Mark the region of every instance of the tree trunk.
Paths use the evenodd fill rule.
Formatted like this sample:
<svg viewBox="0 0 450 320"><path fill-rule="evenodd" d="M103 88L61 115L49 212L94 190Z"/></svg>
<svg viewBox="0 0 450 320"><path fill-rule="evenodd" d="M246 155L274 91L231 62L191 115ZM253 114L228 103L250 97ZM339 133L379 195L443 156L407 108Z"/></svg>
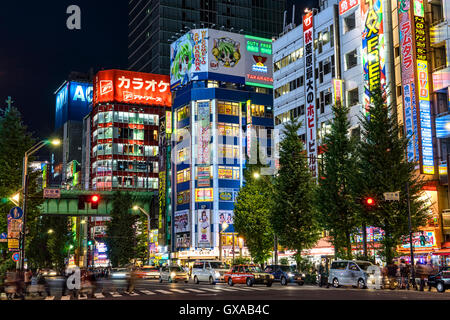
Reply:
<svg viewBox="0 0 450 320"><path fill-rule="evenodd" d="M351 237L350 232L347 231L345 235L346 239L345 238L346 243L347 257L348 260L352 260L352 249L350 237Z"/></svg>
<svg viewBox="0 0 450 320"><path fill-rule="evenodd" d="M362 226L363 238L363 255L365 260L367 260L368 256L367 255L367 234L366 225L364 222Z"/></svg>

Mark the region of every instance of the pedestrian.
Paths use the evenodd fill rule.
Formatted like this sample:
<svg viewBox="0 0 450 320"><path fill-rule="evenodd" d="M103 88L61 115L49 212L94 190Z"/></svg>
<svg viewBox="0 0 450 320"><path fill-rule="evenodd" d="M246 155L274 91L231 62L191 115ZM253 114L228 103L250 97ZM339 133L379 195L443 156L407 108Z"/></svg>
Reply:
<svg viewBox="0 0 450 320"><path fill-rule="evenodd" d="M38 286L45 290L47 296L51 296L50 288L48 283L41 270L38 271L37 282ZM38 296L42 296L42 291L40 291Z"/></svg>
<svg viewBox="0 0 450 320"><path fill-rule="evenodd" d="M400 264L400 269L401 285L401 289L409 288L408 282L407 279L407 267L404 259L401 259ZM405 283L406 280L406 285Z"/></svg>
<svg viewBox="0 0 450 320"><path fill-rule="evenodd" d="M131 268L131 270L128 279L128 283L127 292L130 294L134 292L136 277L136 273L134 268Z"/></svg>
<svg viewBox="0 0 450 320"><path fill-rule="evenodd" d="M33 275L32 271L29 269L25 271L24 276L24 291L25 293L30 290L31 279Z"/></svg>

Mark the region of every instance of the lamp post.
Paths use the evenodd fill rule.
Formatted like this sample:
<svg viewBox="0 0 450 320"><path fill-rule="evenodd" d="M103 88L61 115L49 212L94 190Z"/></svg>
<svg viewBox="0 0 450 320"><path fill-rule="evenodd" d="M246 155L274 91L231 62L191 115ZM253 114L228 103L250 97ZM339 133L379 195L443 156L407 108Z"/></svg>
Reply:
<svg viewBox="0 0 450 320"><path fill-rule="evenodd" d="M20 271L24 269L25 254L26 220L27 199L28 191L28 158L33 154L43 147L50 144L57 146L62 142L58 139L54 139L52 140L44 140L36 144L28 150L25 153L23 161L23 179L22 183L23 197L23 221L21 237L20 262Z"/></svg>
<svg viewBox="0 0 450 320"><path fill-rule="evenodd" d="M228 227L229 226L227 222L223 222L221 225L221 230L219 232L219 259L222 263L223 262L222 255L222 234Z"/></svg>
<svg viewBox="0 0 450 320"><path fill-rule="evenodd" d="M148 249L148 261L147 263L149 266L150 262L150 225L150 217L149 213L145 211L142 207L135 205L134 207L133 205L133 210L137 211L138 210L139 210L147 216L147 232L148 246L147 251Z"/></svg>

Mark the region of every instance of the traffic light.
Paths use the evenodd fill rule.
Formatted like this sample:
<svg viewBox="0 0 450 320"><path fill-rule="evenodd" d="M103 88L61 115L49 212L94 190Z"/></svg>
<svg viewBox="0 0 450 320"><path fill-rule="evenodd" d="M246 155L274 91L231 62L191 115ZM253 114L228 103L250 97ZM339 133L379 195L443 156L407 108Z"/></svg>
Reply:
<svg viewBox="0 0 450 320"><path fill-rule="evenodd" d="M93 244L92 240L90 240L87 242L88 246L91 246Z"/></svg>
<svg viewBox="0 0 450 320"><path fill-rule="evenodd" d="M78 209L80 210L84 210L85 208L85 197L84 195L80 195L78 198Z"/></svg>
<svg viewBox="0 0 450 320"><path fill-rule="evenodd" d="M420 238L420 244L421 246L425 246L426 244L426 240L424 235L421 235Z"/></svg>
<svg viewBox="0 0 450 320"><path fill-rule="evenodd" d="M367 210L372 210L376 207L377 203L375 199L375 198L369 196L362 199L362 203Z"/></svg>
<svg viewBox="0 0 450 320"><path fill-rule="evenodd" d="M91 203L91 209L98 209L98 202L99 204L100 196L98 195L92 195L89 202Z"/></svg>

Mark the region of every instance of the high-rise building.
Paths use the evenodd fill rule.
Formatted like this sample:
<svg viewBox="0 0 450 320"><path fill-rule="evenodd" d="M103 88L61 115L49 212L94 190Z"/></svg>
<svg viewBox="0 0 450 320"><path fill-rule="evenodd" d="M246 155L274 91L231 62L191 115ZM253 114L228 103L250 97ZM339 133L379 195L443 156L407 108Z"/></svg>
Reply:
<svg viewBox="0 0 450 320"><path fill-rule="evenodd" d="M183 34L189 29L202 28L213 28L232 31L271 39L282 31L283 19L283 12L285 8L285 0L258 1L254 0L200 0L195 1L185 0L129 0L129 9L128 69L135 71L169 75L169 60L170 42Z"/></svg>
<svg viewBox="0 0 450 320"><path fill-rule="evenodd" d="M94 90L93 107L90 116L90 168L90 189L98 190L158 191L158 159L159 155L158 146L158 129L160 117L170 110L171 102L171 96L168 76L117 70L105 70L97 73L94 80Z"/></svg>
<svg viewBox="0 0 450 320"><path fill-rule="evenodd" d="M307 126L300 129L299 134L306 144L311 169L317 170L324 135L328 132L333 116L331 106L339 102L350 107L349 118L351 129L349 134L360 136L360 116L365 113L370 97L371 89L379 84L390 93L388 102L397 106L397 116L407 136L411 138L407 149L408 159L417 163L417 174L427 181L421 195L430 205L428 220L418 233L413 234L417 260L438 262L442 250L450 239L450 221L447 170L447 162L450 130L444 128L450 123L449 113L449 37L446 30L450 13L450 8L445 1L428 2L417 0L390 1L386 0L331 0L319 2L321 7L303 16L301 25L285 32L274 43L274 101L275 127L281 129L283 123L299 116ZM384 231L368 227L369 242L376 247ZM396 249L408 260L409 244L406 240ZM317 250L315 255L319 260L324 250ZM425 243L419 241L421 235L425 236ZM357 244L363 237L357 237ZM314 255L314 248L310 253ZM333 251L326 253L332 255Z"/></svg>
<svg viewBox="0 0 450 320"><path fill-rule="evenodd" d="M57 185L63 184L69 188L77 186L80 182L80 164L82 160L82 139L83 119L90 111L92 100L92 75L76 72L72 72L64 83L55 92L56 97L55 114L55 129L56 135L62 140L62 147L55 151L52 155L49 178L49 183Z"/></svg>
<svg viewBox="0 0 450 320"><path fill-rule="evenodd" d="M273 125L272 66L272 39L268 39L210 29L195 29L188 32L173 43L170 50L171 68L171 85L173 97L173 117L171 144L172 200L171 204L172 212L170 228L172 232L171 240L172 258L186 261L199 258L222 259L229 261L234 256L240 255L249 256L243 241L238 238L233 223L235 199L244 182L243 172L247 154L253 162L252 156L258 142L268 164L274 164L271 146Z"/></svg>

